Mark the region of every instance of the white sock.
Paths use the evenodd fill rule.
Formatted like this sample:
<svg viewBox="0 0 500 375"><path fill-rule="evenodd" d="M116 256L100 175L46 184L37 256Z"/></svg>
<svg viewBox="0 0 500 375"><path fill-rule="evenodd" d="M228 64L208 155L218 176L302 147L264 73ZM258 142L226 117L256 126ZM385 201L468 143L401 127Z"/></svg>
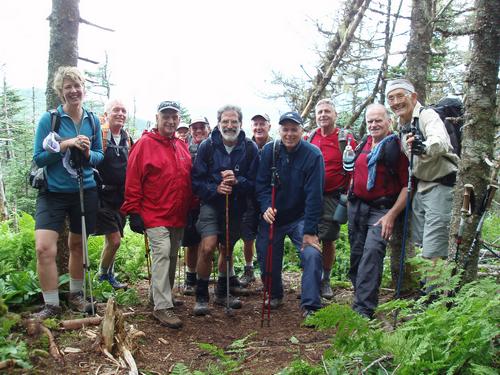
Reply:
<svg viewBox="0 0 500 375"><path fill-rule="evenodd" d="M246 266L249 267L253 268L253 262L251 261L249 262L248 263L247 261Z"/></svg>
<svg viewBox="0 0 500 375"><path fill-rule="evenodd" d="M60 306L59 296L58 291L58 289L54 290L46 291L42 292L45 305L46 304L56 306Z"/></svg>
<svg viewBox="0 0 500 375"><path fill-rule="evenodd" d="M187 269L189 273L196 273L196 268L192 268L188 267Z"/></svg>
<svg viewBox="0 0 500 375"><path fill-rule="evenodd" d="M76 279L70 278L70 293L75 293L79 292L83 290L83 284L84 280L82 279Z"/></svg>

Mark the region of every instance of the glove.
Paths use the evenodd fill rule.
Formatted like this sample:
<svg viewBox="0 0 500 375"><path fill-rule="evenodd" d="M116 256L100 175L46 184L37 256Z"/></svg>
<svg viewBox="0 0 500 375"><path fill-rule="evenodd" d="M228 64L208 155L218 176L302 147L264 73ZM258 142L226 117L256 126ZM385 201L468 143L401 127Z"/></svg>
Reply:
<svg viewBox="0 0 500 375"><path fill-rule="evenodd" d="M140 215L136 213L131 213L129 216L129 225L132 231L136 233L143 234L144 232L144 223Z"/></svg>
<svg viewBox="0 0 500 375"><path fill-rule="evenodd" d="M412 154L417 155L422 155L426 153L426 146L423 142L420 136L416 135L415 135L411 148L411 150Z"/></svg>

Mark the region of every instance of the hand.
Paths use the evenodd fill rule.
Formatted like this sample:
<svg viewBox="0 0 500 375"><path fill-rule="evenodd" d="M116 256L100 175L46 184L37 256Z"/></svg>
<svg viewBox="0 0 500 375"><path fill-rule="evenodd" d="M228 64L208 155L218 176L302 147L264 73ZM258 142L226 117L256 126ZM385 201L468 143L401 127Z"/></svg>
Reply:
<svg viewBox="0 0 500 375"><path fill-rule="evenodd" d="M388 212L388 213L379 219L374 225L374 226L381 225L382 227L381 231L381 235L384 240L389 241L391 236L393 232L394 224L395 219L392 214Z"/></svg>
<svg viewBox="0 0 500 375"><path fill-rule="evenodd" d="M274 209L270 207L263 213L263 217L265 221L269 224L275 223L274 222L276 218L277 210L276 208Z"/></svg>
<svg viewBox="0 0 500 375"><path fill-rule="evenodd" d="M232 187L231 185L227 185L223 180L217 187L216 192L223 195L227 194L231 194L232 192Z"/></svg>
<svg viewBox="0 0 500 375"><path fill-rule="evenodd" d="M407 143L410 151L413 155L422 155L426 153L426 146L423 142L421 137L419 135L415 135L412 133L408 133L406 140Z"/></svg>
<svg viewBox="0 0 500 375"><path fill-rule="evenodd" d="M223 170L225 171L221 171L221 176L223 180L224 183L230 186L236 185L237 184L237 180L232 170Z"/></svg>
<svg viewBox="0 0 500 375"><path fill-rule="evenodd" d="M316 235L304 234L303 239L302 249L303 249L307 246L311 246L321 252L322 250L320 245L318 236Z"/></svg>
<svg viewBox="0 0 500 375"><path fill-rule="evenodd" d="M83 135L78 135L78 136L72 139L72 147L76 148L82 151L83 154L88 160L90 156L90 140L87 136Z"/></svg>
<svg viewBox="0 0 500 375"><path fill-rule="evenodd" d="M132 231L136 233L143 234L144 232L144 224L142 219L140 215L136 213L131 213L129 216L129 225Z"/></svg>

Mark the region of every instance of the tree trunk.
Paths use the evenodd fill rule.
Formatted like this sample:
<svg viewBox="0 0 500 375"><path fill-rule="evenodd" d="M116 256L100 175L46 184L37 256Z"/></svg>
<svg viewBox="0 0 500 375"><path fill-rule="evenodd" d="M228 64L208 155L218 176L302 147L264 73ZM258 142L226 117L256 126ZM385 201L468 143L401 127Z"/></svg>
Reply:
<svg viewBox="0 0 500 375"><path fill-rule="evenodd" d="M46 104L48 109L56 108L61 102L52 86L54 76L57 70L61 66L77 66L78 58L78 35L80 18L79 11L79 0L52 0L52 12L49 17L50 25L50 43L48 65L48 76L46 92ZM60 234L57 246L58 252L56 260L60 274L67 273L68 271L69 250L68 245L68 221L66 220L63 229Z"/></svg>
<svg viewBox="0 0 500 375"><path fill-rule="evenodd" d="M453 206L453 215L450 233L450 258L454 258L454 254L456 249L455 238L458 228L463 194L463 187L465 183L473 184L476 198L476 207L479 206L486 192L488 184L495 181L490 181L490 169L484 161L484 157L493 155L493 144L495 137L496 93L498 81L500 54L500 13L498 9L498 1L484 0L476 0L475 6L477 10L474 28L475 32L472 38L472 55L466 80L467 92L465 103L466 117L462 140L461 164L459 170ZM479 246L478 241L472 251L470 258L466 259L481 215L475 212L465 227L462 244L459 249L459 265L466 264L463 282L472 281L477 275L477 269Z"/></svg>
<svg viewBox="0 0 500 375"><path fill-rule="evenodd" d="M411 80L414 85L420 101L423 105L426 101L426 95L427 77L431 55L431 43L433 31L433 21L435 13L435 0L412 0L412 5L410 37L407 52L407 77Z"/></svg>
<svg viewBox="0 0 500 375"><path fill-rule="evenodd" d="M78 56L78 37L80 17L79 10L79 0L52 0L52 12L49 17L50 25L50 43L48 65L48 76L46 94L46 99L47 109L54 108L60 104L60 100L52 87L54 75L57 70L60 66L77 66Z"/></svg>
<svg viewBox="0 0 500 375"><path fill-rule="evenodd" d="M316 76L313 81L313 87L308 92L304 104L300 110L302 118L306 119L320 98L331 79L341 60L349 46L356 30L371 0L356 0L346 2L346 7L345 16L342 23L339 27L337 32L329 43L327 51Z"/></svg>

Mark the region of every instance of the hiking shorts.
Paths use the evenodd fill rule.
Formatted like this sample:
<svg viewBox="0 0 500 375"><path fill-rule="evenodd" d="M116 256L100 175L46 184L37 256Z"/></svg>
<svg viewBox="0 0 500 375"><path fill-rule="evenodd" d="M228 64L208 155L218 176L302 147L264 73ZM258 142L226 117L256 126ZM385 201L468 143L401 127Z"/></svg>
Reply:
<svg viewBox="0 0 500 375"><path fill-rule="evenodd" d="M325 193L323 197L323 210L322 217L318 226L318 236L321 241L334 241L338 239L340 230L340 224L332 219L335 212L337 206L339 202L339 195L337 191L332 193Z"/></svg>
<svg viewBox="0 0 500 375"><path fill-rule="evenodd" d="M119 231L122 238L123 236L123 232L126 221L126 217L118 210L107 207L99 207L97 214L97 218L95 234L98 235L104 235L114 233Z"/></svg>
<svg viewBox="0 0 500 375"><path fill-rule="evenodd" d="M255 240L257 233L257 229L259 222L259 215L257 207L257 203L252 199L247 199L247 205L246 210L243 215L241 223L241 236L244 241L248 241Z"/></svg>
<svg viewBox="0 0 500 375"><path fill-rule="evenodd" d="M422 256L426 258L434 258L439 257L446 258L448 254L449 229L451 217L453 194L453 188L442 184L438 184L422 192L416 192L413 199L411 223L413 240L417 245L421 245L422 249Z"/></svg>
<svg viewBox="0 0 500 375"><path fill-rule="evenodd" d="M197 219L198 221L200 211L198 207L197 209L190 210L188 214L186 227L184 229L184 234L182 240L182 247L190 247L198 245L201 241L201 237L196 227Z"/></svg>
<svg viewBox="0 0 500 375"><path fill-rule="evenodd" d="M71 193L40 191L37 196L35 218L35 230L41 229L59 232L62 228L67 214L69 217L69 228L71 233L82 234L82 225L79 192ZM96 187L84 190L84 198L85 222L87 235L94 233L96 224L96 217L98 205L98 195Z"/></svg>
<svg viewBox="0 0 500 375"><path fill-rule="evenodd" d="M200 208L200 212L196 226L196 227L202 238L214 235L217 235L220 243L224 245L226 241L225 234L225 214L224 210L220 210L220 212L212 206L207 204L202 204ZM241 238L240 228L241 222L241 216L230 212L229 217L229 239L232 246Z"/></svg>

